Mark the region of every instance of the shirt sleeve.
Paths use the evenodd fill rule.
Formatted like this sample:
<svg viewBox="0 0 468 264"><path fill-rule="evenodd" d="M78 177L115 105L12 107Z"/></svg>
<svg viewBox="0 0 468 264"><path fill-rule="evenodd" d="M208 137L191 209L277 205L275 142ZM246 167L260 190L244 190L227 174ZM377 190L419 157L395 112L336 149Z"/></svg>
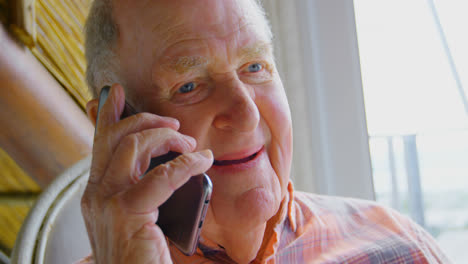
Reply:
<svg viewBox="0 0 468 264"><path fill-rule="evenodd" d="M429 233L407 216L404 216L394 210L393 214L396 214L396 217L400 218L401 223L406 226L407 233L410 238L416 243L423 254L425 259L430 263L442 263L446 264L448 263L452 263L440 248L435 240Z"/></svg>

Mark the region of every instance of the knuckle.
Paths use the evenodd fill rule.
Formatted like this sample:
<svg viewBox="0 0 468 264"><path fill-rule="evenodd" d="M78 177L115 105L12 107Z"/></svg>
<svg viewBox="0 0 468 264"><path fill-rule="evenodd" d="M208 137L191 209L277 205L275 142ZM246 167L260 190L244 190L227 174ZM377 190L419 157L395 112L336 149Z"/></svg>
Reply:
<svg viewBox="0 0 468 264"><path fill-rule="evenodd" d="M136 133L125 136L121 141L120 144L121 147L131 149L135 148L139 143L141 140L141 136L139 133Z"/></svg>
<svg viewBox="0 0 468 264"><path fill-rule="evenodd" d="M173 168L170 164L166 163L167 164L162 164L157 167L157 169L156 174L159 179L166 181L169 183L171 189L174 190L175 188L171 182L170 179L171 179L170 174L171 176L173 172Z"/></svg>
<svg viewBox="0 0 468 264"><path fill-rule="evenodd" d="M157 169L157 173L160 178L168 178L172 171L172 167L168 164L160 164Z"/></svg>
<svg viewBox="0 0 468 264"><path fill-rule="evenodd" d="M181 155L175 160L176 166L179 166L185 169L185 170L189 170L193 167L194 161L193 157L190 155Z"/></svg>
<svg viewBox="0 0 468 264"><path fill-rule="evenodd" d="M178 174L179 173L184 174L191 174L191 172L193 169L196 163L196 161L193 157L192 155L181 155L173 161L171 162L172 166L173 166L179 170Z"/></svg>

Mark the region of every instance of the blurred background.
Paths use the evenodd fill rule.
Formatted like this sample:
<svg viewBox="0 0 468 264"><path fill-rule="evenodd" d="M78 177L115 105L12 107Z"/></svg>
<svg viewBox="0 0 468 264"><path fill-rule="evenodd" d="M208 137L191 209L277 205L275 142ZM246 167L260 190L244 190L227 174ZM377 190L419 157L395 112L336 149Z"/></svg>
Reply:
<svg viewBox="0 0 468 264"><path fill-rule="evenodd" d="M67 168L89 154L92 146L92 126L85 116L84 109L86 101L90 99L84 80L85 65L83 43L83 27L90 1L77 0L73 1L20 1L0 0L0 82L1 86L0 101L0 261L7 263L21 224L42 190L46 189L50 182Z"/></svg>
<svg viewBox="0 0 468 264"><path fill-rule="evenodd" d="M468 1L438 0L384 1L354 0L364 94L375 192L377 200L410 216L432 234L456 263L468 263L468 253L465 249L468 242L468 64L468 36L465 32L468 18L465 14L468 9Z"/></svg>

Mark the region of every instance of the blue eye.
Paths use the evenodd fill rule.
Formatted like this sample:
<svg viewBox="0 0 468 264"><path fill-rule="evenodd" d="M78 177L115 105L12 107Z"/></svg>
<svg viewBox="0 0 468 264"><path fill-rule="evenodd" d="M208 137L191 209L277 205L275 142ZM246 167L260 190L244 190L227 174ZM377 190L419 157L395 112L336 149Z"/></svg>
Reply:
<svg viewBox="0 0 468 264"><path fill-rule="evenodd" d="M263 66L259 63L253 63L255 64L250 64L248 67L248 71L251 72L257 72L262 70L263 68Z"/></svg>
<svg viewBox="0 0 468 264"><path fill-rule="evenodd" d="M178 91L180 93L188 93L194 90L196 86L196 84L192 82L188 82L190 83L187 83L181 86Z"/></svg>

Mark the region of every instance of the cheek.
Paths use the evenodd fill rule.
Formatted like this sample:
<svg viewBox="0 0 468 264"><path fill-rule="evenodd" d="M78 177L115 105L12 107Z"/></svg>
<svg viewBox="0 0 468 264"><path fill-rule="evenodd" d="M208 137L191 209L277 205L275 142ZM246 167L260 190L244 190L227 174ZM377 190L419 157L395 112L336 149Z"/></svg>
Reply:
<svg viewBox="0 0 468 264"><path fill-rule="evenodd" d="M213 107L209 104L201 104L196 106L187 108L181 107L167 107L163 115L172 117L176 119L180 122L180 127L178 131L183 134L193 137L197 140L197 145L196 150L201 150L209 147L208 143L210 128L212 123L214 110L212 109Z"/></svg>
<svg viewBox="0 0 468 264"><path fill-rule="evenodd" d="M257 103L261 114L271 135L271 140L268 149L271 165L278 176L283 194L284 196L289 181L292 156L292 125L289 107L281 82L279 80L273 84L275 84L275 88L266 90L266 93L257 93Z"/></svg>

